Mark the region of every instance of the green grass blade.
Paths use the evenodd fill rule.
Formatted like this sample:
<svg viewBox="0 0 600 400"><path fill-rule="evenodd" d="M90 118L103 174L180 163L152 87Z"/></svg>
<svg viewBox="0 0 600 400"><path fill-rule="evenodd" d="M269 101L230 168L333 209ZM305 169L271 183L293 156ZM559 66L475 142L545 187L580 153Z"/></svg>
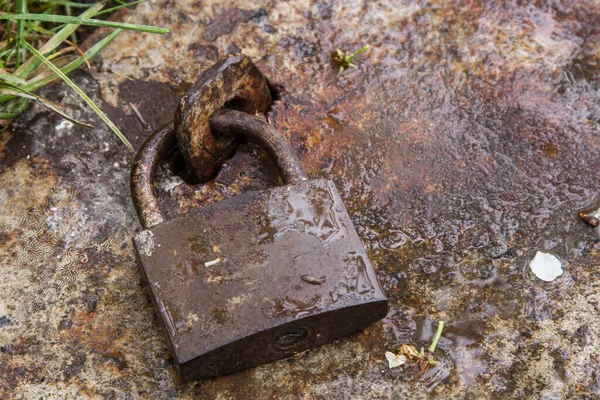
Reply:
<svg viewBox="0 0 600 400"><path fill-rule="evenodd" d="M35 100L35 96L32 94L25 91L24 91L18 87L10 84L2 83L1 82L0 87L1 88L10 90L14 92L14 96L19 97Z"/></svg>
<svg viewBox="0 0 600 400"><path fill-rule="evenodd" d="M10 83L20 85L25 85L26 83L27 82L23 79L19 77L4 73L0 73L0 80L3 80Z"/></svg>
<svg viewBox="0 0 600 400"><path fill-rule="evenodd" d="M69 5L65 5L64 7L65 11L68 16L72 16L73 15L72 11L72 7ZM77 44L77 36L74 31L71 35L71 42L75 44Z"/></svg>
<svg viewBox="0 0 600 400"><path fill-rule="evenodd" d="M21 63L22 52L21 45L23 37L24 29L24 21L17 18L17 34L15 38L16 50L16 58L15 65L18 69ZM21 15L27 15L27 0L16 0L17 12Z"/></svg>
<svg viewBox="0 0 600 400"><path fill-rule="evenodd" d="M6 106L7 112L0 112L0 119L9 120L13 119L20 114L27 108L29 101L27 98L20 97L13 101Z"/></svg>
<svg viewBox="0 0 600 400"><path fill-rule="evenodd" d="M169 32L167 28L117 22L100 20L81 17L72 17L61 15L28 14L27 14L0 14L0 20L8 19L20 21L21 20L27 20L48 22L74 24L102 27L114 28L118 28L143 32L159 34L165 34Z"/></svg>
<svg viewBox="0 0 600 400"><path fill-rule="evenodd" d="M51 62L46 59L43 54L42 54L27 42L22 42L28 50L36 56L46 65L51 69L81 97L98 115L111 129L128 148L134 151L133 147L127 139L122 133L114 124L86 94L74 83L57 67Z"/></svg>
<svg viewBox="0 0 600 400"><path fill-rule="evenodd" d="M93 126L87 123L78 120L70 116L64 112L54 105L42 98L36 98L37 102L38 101L46 107L58 114L63 118L73 123L74 124L82 126L89 128L93 128Z"/></svg>
<svg viewBox="0 0 600 400"><path fill-rule="evenodd" d="M7 20L6 23L6 29L5 27L6 36L7 48L11 41L11 28L12 22L9 20ZM5 2L6 8L6 12L9 12L10 10L10 4L9 0L6 0L6 4ZM8 62L5 62L5 66L7 63Z"/></svg>
<svg viewBox="0 0 600 400"><path fill-rule="evenodd" d="M53 36L56 33L40 26L32 23L28 21L25 21L26 26L30 28L32 30L41 33L45 35Z"/></svg>
<svg viewBox="0 0 600 400"><path fill-rule="evenodd" d="M94 127L89 124L83 122L71 117L54 104L48 100L40 96L34 94L16 86L8 84L0 84L0 88L1 87L14 91L15 93L14 95L18 97L30 100L34 100L39 102L43 105L72 123L90 128Z"/></svg>
<svg viewBox="0 0 600 400"><path fill-rule="evenodd" d="M40 0L39 3L43 4L56 5L65 6L69 6L75 8L88 8L94 4L92 3L87 3L89 4L69 1L53 0Z"/></svg>
<svg viewBox="0 0 600 400"><path fill-rule="evenodd" d="M111 13L119 9L128 7L147 2L150 0L140 0L138 1L134 1L129 3L125 3L118 6L112 7L97 13L96 16Z"/></svg>
<svg viewBox="0 0 600 400"><path fill-rule="evenodd" d="M57 4L52 4L43 11L44 14L49 14L54 12L61 6ZM91 3L87 5L90 6L94 3Z"/></svg>

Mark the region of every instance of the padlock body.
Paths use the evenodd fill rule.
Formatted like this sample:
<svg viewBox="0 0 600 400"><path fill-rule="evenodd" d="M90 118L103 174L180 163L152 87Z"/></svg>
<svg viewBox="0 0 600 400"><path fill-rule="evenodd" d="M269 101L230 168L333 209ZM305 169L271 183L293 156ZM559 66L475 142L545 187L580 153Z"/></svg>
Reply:
<svg viewBox="0 0 600 400"><path fill-rule="evenodd" d="M387 301L337 190L331 180L317 179L261 191L251 192L201 208L141 232L134 237L134 244L142 273L169 341L175 362L184 380L216 376L284 358L309 348L321 345L361 329L385 316L387 312Z"/></svg>

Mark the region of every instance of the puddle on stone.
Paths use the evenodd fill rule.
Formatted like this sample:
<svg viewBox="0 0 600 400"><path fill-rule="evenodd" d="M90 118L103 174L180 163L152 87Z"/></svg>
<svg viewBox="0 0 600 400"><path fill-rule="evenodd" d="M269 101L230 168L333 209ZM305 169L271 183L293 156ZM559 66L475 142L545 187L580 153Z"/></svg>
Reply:
<svg viewBox="0 0 600 400"><path fill-rule="evenodd" d="M450 355L443 349L439 348L435 350L434 355L437 364L433 366L417 381L424 386L427 392L430 392L438 386L443 383L451 376L452 370L454 367L454 362Z"/></svg>

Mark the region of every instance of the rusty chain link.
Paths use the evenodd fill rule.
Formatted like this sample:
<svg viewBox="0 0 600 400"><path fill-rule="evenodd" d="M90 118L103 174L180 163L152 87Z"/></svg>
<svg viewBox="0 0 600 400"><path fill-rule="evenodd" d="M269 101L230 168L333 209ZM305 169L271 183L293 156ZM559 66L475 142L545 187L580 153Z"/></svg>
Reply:
<svg viewBox="0 0 600 400"><path fill-rule="evenodd" d="M251 114L264 113L273 101L265 78L248 56L241 54L232 54L220 60L210 68L201 74L194 84L183 97L178 106L175 117L175 130L179 147L184 157L190 174L197 183L205 182L214 176L226 158L230 156L235 147L235 136L227 135L212 136L208 119L217 110L224 106Z"/></svg>

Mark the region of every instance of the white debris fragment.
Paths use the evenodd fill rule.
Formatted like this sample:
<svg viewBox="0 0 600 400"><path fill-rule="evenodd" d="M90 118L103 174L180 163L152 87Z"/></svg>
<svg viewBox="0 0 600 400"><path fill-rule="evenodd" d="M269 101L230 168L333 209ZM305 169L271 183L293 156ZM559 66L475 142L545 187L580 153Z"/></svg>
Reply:
<svg viewBox="0 0 600 400"><path fill-rule="evenodd" d="M219 257L213 260L209 261L208 261L204 263L205 267L209 267L217 264L223 261L223 258L221 257Z"/></svg>
<svg viewBox="0 0 600 400"><path fill-rule="evenodd" d="M551 254L538 251L535 256L530 263L530 267L533 273L540 279L544 281L549 282L553 281L559 276L563 275L562 262L557 257Z"/></svg>
<svg viewBox="0 0 600 400"><path fill-rule="evenodd" d="M387 360L389 364L389 368L395 368L405 364L405 363L407 359L405 355L397 355L389 351L386 351L385 355Z"/></svg>

